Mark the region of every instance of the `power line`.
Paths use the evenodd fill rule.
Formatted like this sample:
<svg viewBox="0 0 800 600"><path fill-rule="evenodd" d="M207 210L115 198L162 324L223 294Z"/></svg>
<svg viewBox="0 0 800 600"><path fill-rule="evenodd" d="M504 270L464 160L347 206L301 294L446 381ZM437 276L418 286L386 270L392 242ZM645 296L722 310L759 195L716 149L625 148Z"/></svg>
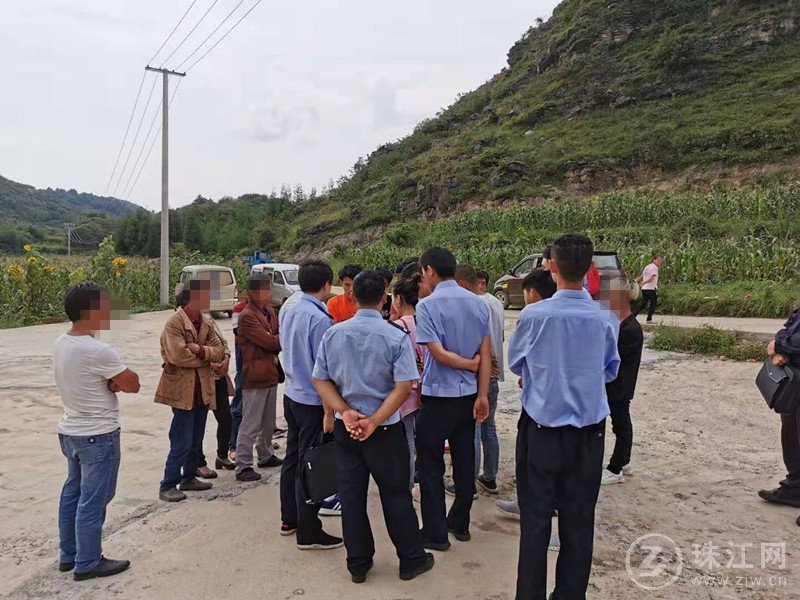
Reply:
<svg viewBox="0 0 800 600"><path fill-rule="evenodd" d="M123 138L122 143L119 150L110 176L106 188L105 193L108 193L108 190L116 172L117 167L126 142L129 131L134 117L147 72L144 72L139 86L134 104Z"/></svg>
<svg viewBox="0 0 800 600"><path fill-rule="evenodd" d="M188 14L197 1L198 0L193 0L183 15L173 29L153 56L148 63L149 64L153 62L163 48L164 48Z"/></svg>
<svg viewBox="0 0 800 600"><path fill-rule="evenodd" d="M138 138L147 110L149 107L153 92L158 79L157 77L153 77L153 85L152 85L144 108L142 114L133 142L132 142L122 170L119 175L119 180L118 180L113 192L115 195L125 172L134 147Z"/></svg>
<svg viewBox="0 0 800 600"><path fill-rule="evenodd" d="M216 46L224 40L238 25L240 23L258 6L262 0L257 0L255 4L210 48L198 59L187 68L186 73L190 70L208 55L212 51L216 48Z"/></svg>
<svg viewBox="0 0 800 600"><path fill-rule="evenodd" d="M239 2L217 26L214 30L209 33L203 41L174 69L179 70L185 63L189 61L194 54L203 47L208 40L214 35L244 2L246 0L240 0Z"/></svg>
<svg viewBox="0 0 800 600"><path fill-rule="evenodd" d="M214 0L210 7L205 12L194 26L178 45L162 62L160 68L163 68L166 63L177 51L186 41L193 33L206 17L216 4L217 4L218 0Z"/></svg>
<svg viewBox="0 0 800 600"><path fill-rule="evenodd" d="M125 198L129 198L135 188L153 149L156 141L158 138L158 133L154 137L139 171L130 188ZM173 91L169 103L170 107L173 101L179 86L182 79L178 79L178 81ZM159 133L161 129L159 126Z"/></svg>
<svg viewBox="0 0 800 600"><path fill-rule="evenodd" d="M122 189L122 196L127 197L126 191L137 170L140 161L151 135L160 112L158 104L157 103L149 128L140 148L139 152L129 174L125 184Z"/></svg>

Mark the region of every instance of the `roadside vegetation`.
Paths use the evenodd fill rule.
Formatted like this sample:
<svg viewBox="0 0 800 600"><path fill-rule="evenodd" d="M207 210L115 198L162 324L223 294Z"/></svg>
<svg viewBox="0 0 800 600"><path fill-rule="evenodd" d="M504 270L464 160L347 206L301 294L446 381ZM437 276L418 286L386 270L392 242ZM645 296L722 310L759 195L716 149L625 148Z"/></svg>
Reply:
<svg viewBox="0 0 800 600"><path fill-rule="evenodd" d="M708 326L703 326L693 329L665 326L657 326L649 338L647 344L649 348L656 350L686 352L743 361L748 360L762 360L766 358L766 343L746 338L741 332L723 330Z"/></svg>

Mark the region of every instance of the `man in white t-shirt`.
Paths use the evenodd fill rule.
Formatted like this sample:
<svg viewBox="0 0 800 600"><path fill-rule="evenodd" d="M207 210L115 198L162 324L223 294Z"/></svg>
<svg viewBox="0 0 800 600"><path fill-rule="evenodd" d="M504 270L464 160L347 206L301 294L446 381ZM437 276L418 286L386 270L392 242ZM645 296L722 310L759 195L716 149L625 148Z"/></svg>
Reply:
<svg viewBox="0 0 800 600"><path fill-rule="evenodd" d="M64 414L58 425L60 446L68 464L68 475L61 494L59 509L60 559L59 570L63 572L74 570L75 581L113 575L126 570L131 563L126 560L113 560L102 557L101 536L107 505L114 496L120 460L120 428L117 392L137 393L140 387L138 375L126 367L114 349L95 338L96 331L110 329L110 300L108 291L96 283L84 282L68 290L64 300L65 311L73 325L56 340L53 358L55 381L64 406Z"/></svg>
<svg viewBox="0 0 800 600"><path fill-rule="evenodd" d="M647 306L647 322L651 322L657 306L658 299L659 277L659 268L665 259L660 255L656 255L650 264L645 267L638 281L641 281L642 300L641 304L634 314L636 315Z"/></svg>
<svg viewBox="0 0 800 600"><path fill-rule="evenodd" d="M482 423L476 424L475 445L475 475L477 484L489 494L498 494L496 479L499 467L499 438L496 430L495 417L499 394L499 382L505 380L503 375L505 364L503 350L505 317L503 303L492 295L487 293L489 278L488 272L481 270L477 271L469 265L460 265L456 272L456 279L461 286L472 291L486 303L490 313L492 357L492 368L488 393L490 408L488 418ZM481 458L483 453L483 474L480 474Z"/></svg>

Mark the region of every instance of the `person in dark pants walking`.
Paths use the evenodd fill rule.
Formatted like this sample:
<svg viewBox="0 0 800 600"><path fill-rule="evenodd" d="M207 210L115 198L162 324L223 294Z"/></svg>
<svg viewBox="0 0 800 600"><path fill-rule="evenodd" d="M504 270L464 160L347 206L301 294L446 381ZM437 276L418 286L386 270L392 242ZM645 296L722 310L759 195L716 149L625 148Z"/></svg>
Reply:
<svg viewBox="0 0 800 600"><path fill-rule="evenodd" d="M314 384L327 409L335 412L334 437L337 445L340 494L342 499L342 524L347 556L347 566L354 583L363 583L372 566L375 547L367 511L367 495L370 477L374 478L379 490L386 526L400 562L399 573L401 579L409 580L432 569L435 558L424 550L409 485L410 473L408 446L399 410L419 376L415 355L409 335L397 325L384 321L380 311L386 299L386 290L383 275L378 271L364 271L354 279L354 292L358 309L355 317L328 330L320 345L313 372Z"/></svg>
<svg viewBox="0 0 800 600"><path fill-rule="evenodd" d="M246 290L240 296L242 299L234 306L232 318L233 322L234 346L235 364L236 370L234 378L234 395L230 405L231 411L231 434L229 443L228 458L235 463L238 432L242 418L241 404L242 394L242 380L243 360L241 348L235 340L238 333L238 321L240 314L249 302Z"/></svg>
<svg viewBox="0 0 800 600"><path fill-rule="evenodd" d="M787 475L774 490L759 490L758 495L767 502L787 505L800 508L800 410L792 414L781 414L781 443L783 454L783 458L787 471ZM767 347L768 356L776 366L790 365L796 367L800 367L800 309L793 314ZM800 526L800 516L795 522Z"/></svg>
<svg viewBox="0 0 800 600"><path fill-rule="evenodd" d="M282 465L280 483L281 511L281 535L287 536L297 532L297 545L299 549L334 549L342 546L342 539L325 533L318 515L320 504L309 504L298 466L302 456L307 450L319 444L323 431L327 434L333 433L333 411L326 411L312 381L312 374L318 349L325 333L334 323L323 301L329 297L333 279L333 271L327 263L320 261L309 261L300 266L298 277L303 296L286 312L282 311L280 336L286 376L286 386L283 399L284 415L288 425L286 456Z"/></svg>
<svg viewBox="0 0 800 600"><path fill-rule="evenodd" d="M426 549L444 551L450 547L448 531L459 541L470 541L470 512L475 492L475 422L483 423L489 415L489 387L492 365L491 327L489 309L483 300L454 282L456 259L448 249L434 247L424 252L420 259L423 275L423 284L433 291L431 295L420 301L417 307L417 343L426 345L428 350L423 373L422 406L417 423L417 463L419 476L423 527L422 534ZM446 513L444 476L445 470L443 451L445 440L449 442L453 468L455 499L450 510ZM471 369L476 355L481 356L477 375Z"/></svg>
<svg viewBox="0 0 800 600"><path fill-rule="evenodd" d="M594 246L586 236L570 234L555 240L552 250L551 272L558 289L552 298L527 306L522 312L509 344L509 367L523 380L522 401L523 408L518 427L516 467L521 529L516 599L521 600L545 600L547 596L547 557L553 511L557 507L561 549L556 568L556 585L551 598L558 600L579 600L585 598L590 573L593 550L594 513L600 485L604 445L605 418L610 414L604 385L617 377L620 360L617 348L618 323L608 310L596 303L583 288L583 279L591 264Z"/></svg>
<svg viewBox="0 0 800 600"><path fill-rule="evenodd" d="M633 428L630 412L630 404L634 396L642 354L644 339L641 326L631 312L631 303L638 299L639 287L634 281L626 277L620 277L609 281L608 299L609 307L619 320L618 352L620 356L620 364L617 378L606 385L613 434L616 438L614 449L607 467L602 474L601 485L624 483L626 475L633 475L633 470L630 463L633 440Z"/></svg>
<svg viewBox="0 0 800 600"><path fill-rule="evenodd" d="M651 322L657 307L658 301L659 277L659 270L664 258L660 255L656 255L650 264L645 267L640 278L641 282L642 300L640 305L635 312L633 316L637 316L647 306L647 322Z"/></svg>

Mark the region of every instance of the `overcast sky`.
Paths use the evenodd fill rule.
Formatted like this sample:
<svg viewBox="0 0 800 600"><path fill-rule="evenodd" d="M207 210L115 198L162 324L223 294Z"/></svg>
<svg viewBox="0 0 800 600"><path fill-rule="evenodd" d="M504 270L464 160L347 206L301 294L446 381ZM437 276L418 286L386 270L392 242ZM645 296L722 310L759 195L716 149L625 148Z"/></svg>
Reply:
<svg viewBox="0 0 800 600"><path fill-rule="evenodd" d="M309 0L302 2L264 0L218 47L192 69L181 83L170 112L170 194L172 207L186 204L199 194L216 199L251 192L268 192L284 183L302 183L307 190L346 173L359 156L365 156L379 145L407 135L420 120L451 104L459 93L472 90L504 67L507 50L538 17L548 18L557 0L405 0L396 3L371 0ZM143 68L192 2L184 0L5 0L0 5L0 176L39 187L57 187L104 194L142 76ZM155 147L129 200L154 210L160 206L160 141ZM218 0L206 18L164 67L175 68L240 1ZM198 0L154 64L159 67L215 0ZM139 152L138 145L132 149L126 172L119 174L129 152L127 144L109 192L121 197ZM236 13L184 68L203 52L257 0L244 0ZM158 80L140 135L141 144L162 96ZM156 74L146 76L139 111L146 101ZM128 140L130 144L139 123L138 110Z"/></svg>

